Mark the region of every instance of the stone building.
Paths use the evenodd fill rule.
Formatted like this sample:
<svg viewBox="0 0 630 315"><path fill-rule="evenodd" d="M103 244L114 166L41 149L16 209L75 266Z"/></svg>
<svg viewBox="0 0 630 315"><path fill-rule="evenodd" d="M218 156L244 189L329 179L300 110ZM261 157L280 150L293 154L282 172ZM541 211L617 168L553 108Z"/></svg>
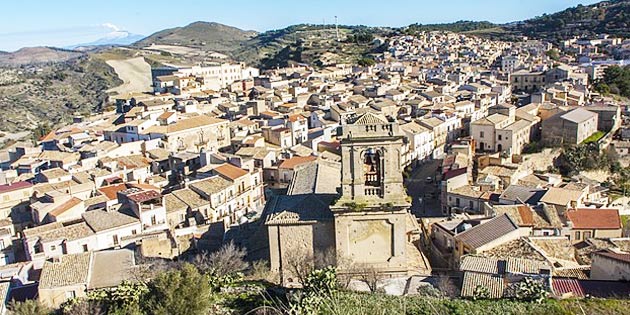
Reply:
<svg viewBox="0 0 630 315"><path fill-rule="evenodd" d="M356 273L367 269L376 270L383 275L406 277L415 274L430 274L429 263L416 245L420 231L415 219L409 212L410 205L404 188L400 159L403 142L403 134L397 123L377 114L368 112L351 120L343 127L341 143L342 159L340 180L338 176L335 181L341 185L339 190L333 184L339 173L338 166L330 166L320 161L312 167L305 167L296 172L287 196L279 196L270 201L265 212L269 213L266 222L269 233L270 256L272 269L280 272L284 284L296 282L298 275L292 274L291 262L297 252L314 256L314 262L334 262L338 267L340 273Z"/></svg>

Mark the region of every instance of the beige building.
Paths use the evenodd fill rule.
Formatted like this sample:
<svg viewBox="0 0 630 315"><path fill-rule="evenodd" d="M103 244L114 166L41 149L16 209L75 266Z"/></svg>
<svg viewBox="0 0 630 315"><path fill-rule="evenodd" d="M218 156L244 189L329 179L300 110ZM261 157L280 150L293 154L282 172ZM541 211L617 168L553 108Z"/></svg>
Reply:
<svg viewBox="0 0 630 315"><path fill-rule="evenodd" d="M89 290L93 290L116 287L125 280L131 280L133 276L133 269L135 265L134 253L130 250L121 249L96 252L90 252L60 256L51 261L46 261L42 268L38 291L38 298L41 303L47 306L56 308L69 299L85 297Z"/></svg>
<svg viewBox="0 0 630 315"><path fill-rule="evenodd" d="M197 152L203 148L210 152L216 152L220 148L230 146L230 136L229 121L204 115L200 115L179 120L170 124L152 126L139 133L147 136L151 139L161 139L166 149L173 152L188 150Z"/></svg>
<svg viewBox="0 0 630 315"><path fill-rule="evenodd" d="M622 236L622 227L618 209L577 209L567 211L565 214L568 229L565 233L573 243L578 243L593 238L618 238Z"/></svg>
<svg viewBox="0 0 630 315"><path fill-rule="evenodd" d="M590 279L595 280L624 281L630 280L630 253L624 252L617 252L608 250L610 251L607 251L596 252L592 254L592 258Z"/></svg>
<svg viewBox="0 0 630 315"><path fill-rule="evenodd" d="M557 146L568 145L576 145L581 143L598 130L598 114L582 108L578 108L568 112L561 112L554 115L547 119L542 121L542 141L547 145L553 145Z"/></svg>

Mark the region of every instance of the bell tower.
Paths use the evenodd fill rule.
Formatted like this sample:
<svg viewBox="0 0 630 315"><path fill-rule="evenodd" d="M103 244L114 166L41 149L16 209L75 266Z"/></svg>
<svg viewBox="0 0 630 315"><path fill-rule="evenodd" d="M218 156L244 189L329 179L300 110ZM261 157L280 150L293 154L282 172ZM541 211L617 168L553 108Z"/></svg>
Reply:
<svg viewBox="0 0 630 315"><path fill-rule="evenodd" d="M354 121L350 120L348 124L343 126L341 145L342 157L342 177L341 181L342 195L336 205L351 204L363 205L369 207L384 205L408 206L403 181L401 162L403 139L402 133L396 121L390 121L383 116L368 112L358 117Z"/></svg>
<svg viewBox="0 0 630 315"><path fill-rule="evenodd" d="M341 196L331 208L335 217L335 231L337 258L341 273L344 268L343 264L366 266L390 274L409 274L407 247L408 243L407 234L410 215L408 212L409 204L403 183L401 160L403 136L397 122L381 115L368 112L353 119L343 126L341 143L342 159Z"/></svg>

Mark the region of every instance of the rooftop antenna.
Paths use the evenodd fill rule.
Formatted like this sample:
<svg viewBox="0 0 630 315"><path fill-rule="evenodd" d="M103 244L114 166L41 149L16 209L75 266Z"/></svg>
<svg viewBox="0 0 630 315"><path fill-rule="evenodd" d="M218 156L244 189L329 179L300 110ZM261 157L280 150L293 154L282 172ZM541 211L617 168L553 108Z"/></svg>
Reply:
<svg viewBox="0 0 630 315"><path fill-rule="evenodd" d="M338 18L339 17L335 16L335 24L336 38L338 42L339 40L338 24Z"/></svg>

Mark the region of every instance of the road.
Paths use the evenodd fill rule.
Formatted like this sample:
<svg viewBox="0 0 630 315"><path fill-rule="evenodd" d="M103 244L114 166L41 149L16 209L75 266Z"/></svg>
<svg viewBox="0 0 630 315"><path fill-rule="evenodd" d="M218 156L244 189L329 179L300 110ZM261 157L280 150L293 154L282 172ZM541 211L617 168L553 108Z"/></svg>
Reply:
<svg viewBox="0 0 630 315"><path fill-rule="evenodd" d="M409 178L405 180L405 185L407 188L407 192L412 198L412 203L411 212L417 217L443 217L440 206L438 184L435 180L435 177L441 164L442 160L432 160L418 166L413 169ZM431 177L432 181L427 183L427 177Z"/></svg>

